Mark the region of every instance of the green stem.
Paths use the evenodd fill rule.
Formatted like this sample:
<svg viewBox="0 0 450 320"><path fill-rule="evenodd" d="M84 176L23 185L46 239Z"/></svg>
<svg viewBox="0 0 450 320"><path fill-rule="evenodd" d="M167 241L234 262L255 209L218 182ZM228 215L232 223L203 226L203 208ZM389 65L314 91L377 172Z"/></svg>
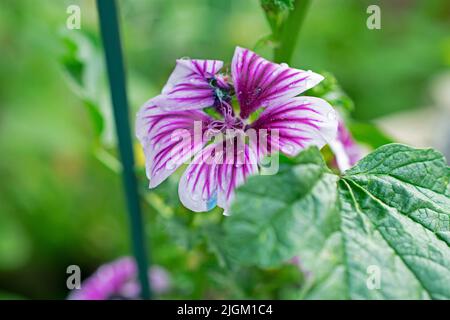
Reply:
<svg viewBox="0 0 450 320"><path fill-rule="evenodd" d="M306 15L307 10L310 4L310 0L295 0L294 9L290 12L288 17L284 23L279 34L276 35L277 39L278 45L274 50L274 58L275 62L281 63L282 62L286 63L290 63L292 58L293 52L295 48L298 38L298 34L303 22Z"/></svg>
<svg viewBox="0 0 450 320"><path fill-rule="evenodd" d="M147 299L151 298L151 293L148 272L148 264L145 244L144 239L144 231L140 205L137 187L137 182L134 170L134 159L130 129L126 88L121 44L120 39L118 21L116 4L115 0L97 0L97 4L99 15L101 32L105 55L116 128L116 132L118 137L120 157L122 164L122 174L130 223L130 227L131 237L134 255L137 263L141 288L141 295L143 299Z"/></svg>

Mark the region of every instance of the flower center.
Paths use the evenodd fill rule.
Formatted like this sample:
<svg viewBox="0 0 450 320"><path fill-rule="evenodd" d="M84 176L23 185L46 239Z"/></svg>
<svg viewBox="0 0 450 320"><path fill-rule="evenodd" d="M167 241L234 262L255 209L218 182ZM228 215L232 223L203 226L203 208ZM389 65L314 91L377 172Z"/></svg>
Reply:
<svg viewBox="0 0 450 320"><path fill-rule="evenodd" d="M234 131L232 130L239 131L243 131L245 126L244 122L240 118L232 116L229 116L225 118L226 119L212 121L208 126L208 130L225 133L228 129L228 131Z"/></svg>

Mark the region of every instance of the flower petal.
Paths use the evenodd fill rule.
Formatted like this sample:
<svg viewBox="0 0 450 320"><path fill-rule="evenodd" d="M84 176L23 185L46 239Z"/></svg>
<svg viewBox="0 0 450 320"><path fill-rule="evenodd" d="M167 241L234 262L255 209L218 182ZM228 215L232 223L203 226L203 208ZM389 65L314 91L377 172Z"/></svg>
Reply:
<svg viewBox="0 0 450 320"><path fill-rule="evenodd" d="M216 60L202 60L178 59L177 64L168 81L164 87L161 95L154 99L154 103L162 108L173 110L185 110L200 109L212 106L215 100L214 90L211 86L209 81L223 67L223 62Z"/></svg>
<svg viewBox="0 0 450 320"><path fill-rule="evenodd" d="M180 180L179 189L179 197L184 206L193 211L198 212L208 211L212 209L217 205L225 209L224 215L226 214L233 197L235 188L244 182L248 176L257 172L257 159L255 154L247 144L237 145L235 138L234 141L228 140L228 143L222 142L209 145L197 155L193 161L188 167Z"/></svg>
<svg viewBox="0 0 450 320"><path fill-rule="evenodd" d="M137 116L136 129L136 134L144 149L144 153L146 158L146 168L147 176L150 180L149 188L153 188L157 186L176 170L179 166L188 160L193 156L203 147L206 142L204 135L211 118L200 110L180 111L165 111L158 107L151 100L142 107Z"/></svg>
<svg viewBox="0 0 450 320"><path fill-rule="evenodd" d="M124 257L107 264L101 266L93 275L83 282L81 290L73 290L67 299L71 300L105 300L116 294L118 294L123 287L136 276L136 265L133 259L129 257Z"/></svg>
<svg viewBox="0 0 450 320"><path fill-rule="evenodd" d="M338 129L337 136L335 140L329 142L330 147L334 154L335 158L335 163L340 171L343 172L348 169L361 159L362 155L362 150L354 140L343 121L341 117L338 122Z"/></svg>
<svg viewBox="0 0 450 320"><path fill-rule="evenodd" d="M314 145L321 148L327 143L335 139L337 134L337 120L335 111L325 100L318 98L301 96L303 97L292 98L279 104L273 105L264 110L256 121L252 123L250 127L256 130L258 145L258 156L260 157L272 153L276 151L280 151L290 156L294 156L303 149L309 146Z"/></svg>
<svg viewBox="0 0 450 320"><path fill-rule="evenodd" d="M232 62L232 76L237 97L241 107L241 117L246 118L253 112L261 107L266 107L278 102L294 97L319 83L324 78L320 75L312 72L290 68L285 64L277 64L264 59L248 49L237 47L234 54Z"/></svg>
<svg viewBox="0 0 450 320"><path fill-rule="evenodd" d="M255 145L250 145L244 144L242 136L234 139L232 144L227 147L227 152L225 156L225 161L217 167L217 177L219 189L217 204L220 207L224 209L224 215L228 215L229 207L234 198L234 190L245 182L248 176L258 173L258 159L255 147Z"/></svg>
<svg viewBox="0 0 450 320"><path fill-rule="evenodd" d="M193 161L188 167L181 178L179 184L179 197L183 205L192 211L199 212L207 211L215 207L217 200L217 183L215 157L214 151L215 145L211 144L197 154Z"/></svg>

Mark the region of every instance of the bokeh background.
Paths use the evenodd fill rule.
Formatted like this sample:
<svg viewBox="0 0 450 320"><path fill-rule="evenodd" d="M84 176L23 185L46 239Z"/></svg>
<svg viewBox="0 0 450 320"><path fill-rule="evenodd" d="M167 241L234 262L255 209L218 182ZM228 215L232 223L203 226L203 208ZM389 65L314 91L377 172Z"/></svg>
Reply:
<svg viewBox="0 0 450 320"><path fill-rule="evenodd" d="M114 170L116 164L111 154L99 152L98 143L115 146L108 118L108 97L104 85L104 70L98 38L97 14L94 0L37 1L33 0L1 0L0 8L0 297L62 299L67 296L66 267L72 264L80 265L85 278L101 264L129 253L128 229L120 177ZM352 116L355 120L375 122L396 140L420 147L432 146L449 155L450 91L450 2L446 0L313 0L301 31L291 66L333 73L346 93L353 99L355 106ZM178 57L211 58L230 61L235 45L253 48L258 40L270 32L258 0L120 0L122 32L127 69L130 104L134 114L141 104L161 90ZM172 210L164 204L150 206L144 203L146 228L154 262L164 267L171 275L173 288L165 297L188 298L254 297L287 298L292 285L303 277L291 265L281 270L241 270L230 275L209 253L215 248L206 248L189 233L189 226L196 224L195 218L183 211L175 220ZM81 7L81 33L66 29L67 7L73 3ZM381 31L366 28L367 8L371 3L381 6ZM68 75L68 69L75 78L81 67L72 58L75 45L82 49L82 58L90 73L77 84ZM93 123L94 114L89 104L101 105L104 124ZM177 191L164 194L152 203L176 201ZM270 59L271 49L262 47L257 51ZM101 143L98 138L98 126L102 127ZM140 179L143 190L147 181ZM172 189L168 182L162 189Z"/></svg>

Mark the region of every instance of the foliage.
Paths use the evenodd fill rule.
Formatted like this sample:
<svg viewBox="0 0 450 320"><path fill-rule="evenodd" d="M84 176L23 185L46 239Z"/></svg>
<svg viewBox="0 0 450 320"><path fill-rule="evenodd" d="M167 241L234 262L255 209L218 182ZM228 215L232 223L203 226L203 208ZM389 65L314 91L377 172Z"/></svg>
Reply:
<svg viewBox="0 0 450 320"><path fill-rule="evenodd" d="M276 176L255 176L239 189L232 210L232 215L225 223L225 248L236 262L264 267L276 267L298 254L305 268L312 273L308 281L301 289L298 296L303 298L360 299L418 299L423 298L450 299L450 290L448 283L450 276L450 190L449 186L450 170L441 154L433 150L420 150L398 144L390 144L377 149L340 177L328 171L318 149L312 148L303 152L290 164L286 164ZM373 290L367 285L368 271L373 267L378 268L381 278L379 287Z"/></svg>

